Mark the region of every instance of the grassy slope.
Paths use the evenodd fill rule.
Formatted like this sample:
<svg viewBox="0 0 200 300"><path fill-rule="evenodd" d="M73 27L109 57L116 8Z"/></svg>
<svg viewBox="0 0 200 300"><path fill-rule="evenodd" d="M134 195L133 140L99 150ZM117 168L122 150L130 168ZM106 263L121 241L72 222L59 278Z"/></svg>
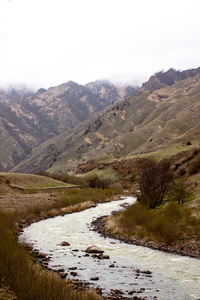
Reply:
<svg viewBox="0 0 200 300"><path fill-rule="evenodd" d="M66 188L69 187L73 187L74 185L61 182L62 181L54 180L54 179L42 176L30 174L29 174L9 173L0 173L0 178L2 179L12 187L15 187L25 189L37 189L54 188L58 188L62 187Z"/></svg>

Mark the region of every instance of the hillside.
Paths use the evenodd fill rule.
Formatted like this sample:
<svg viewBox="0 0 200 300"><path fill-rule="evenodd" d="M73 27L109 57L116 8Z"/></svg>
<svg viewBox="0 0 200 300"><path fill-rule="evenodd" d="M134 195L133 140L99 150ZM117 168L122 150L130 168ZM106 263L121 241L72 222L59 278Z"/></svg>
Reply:
<svg viewBox="0 0 200 300"><path fill-rule="evenodd" d="M11 171L26 172L34 172L39 169L47 169L53 172L64 171L75 171L79 164L93 158L99 158L108 156L113 157L120 157L140 155L154 152L163 157L168 157L177 153L188 147L186 144L189 142L194 146L199 144L200 139L199 128L200 108L199 104L200 92L200 75L196 75L156 90L147 90L143 87L132 96L116 102L105 109L95 116L84 122L79 125L71 131L60 135L47 141L40 146L34 149L28 159L16 167Z"/></svg>
<svg viewBox="0 0 200 300"><path fill-rule="evenodd" d="M71 81L58 86L52 87L47 90L41 89L35 94L29 92L25 89L19 90L11 89L7 91L0 89L0 170L7 171L25 159L34 147L38 146L45 141L63 132L67 132L96 113L100 111L108 105L126 96L134 93L135 88L127 86L117 86L105 81L99 81L83 86Z"/></svg>
<svg viewBox="0 0 200 300"><path fill-rule="evenodd" d="M75 185L69 184L50 178L43 176L36 175L30 174L20 174L4 173L0 173L1 188L2 188L2 184L9 186L9 188L15 188L24 190L45 189L68 188L75 187Z"/></svg>

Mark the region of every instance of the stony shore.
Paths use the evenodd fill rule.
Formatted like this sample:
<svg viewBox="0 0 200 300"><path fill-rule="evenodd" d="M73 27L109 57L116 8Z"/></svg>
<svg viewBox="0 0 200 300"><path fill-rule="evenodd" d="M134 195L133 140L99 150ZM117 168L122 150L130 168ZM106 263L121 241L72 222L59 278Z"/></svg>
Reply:
<svg viewBox="0 0 200 300"><path fill-rule="evenodd" d="M144 239L140 239L133 236L129 237L114 233L106 229L106 223L107 217L103 216L93 221L92 225L94 230L96 231L106 238L113 238L124 242L130 244L146 247L157 250L184 256L200 259L200 240L196 240L195 238L187 237L186 236L184 240L179 240L171 245L169 245L162 243L158 243L154 241L148 241Z"/></svg>

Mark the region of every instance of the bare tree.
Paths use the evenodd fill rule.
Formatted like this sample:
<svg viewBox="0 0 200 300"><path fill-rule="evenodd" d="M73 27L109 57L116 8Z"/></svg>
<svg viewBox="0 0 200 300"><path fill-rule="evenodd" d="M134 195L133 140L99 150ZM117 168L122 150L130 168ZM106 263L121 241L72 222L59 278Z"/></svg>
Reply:
<svg viewBox="0 0 200 300"><path fill-rule="evenodd" d="M170 168L170 164L167 162L161 162L157 163L154 159L148 158L144 158L137 161L137 165L139 176L140 194L137 195L139 201L150 208L154 208L162 203L165 194L169 185L173 179L173 174Z"/></svg>

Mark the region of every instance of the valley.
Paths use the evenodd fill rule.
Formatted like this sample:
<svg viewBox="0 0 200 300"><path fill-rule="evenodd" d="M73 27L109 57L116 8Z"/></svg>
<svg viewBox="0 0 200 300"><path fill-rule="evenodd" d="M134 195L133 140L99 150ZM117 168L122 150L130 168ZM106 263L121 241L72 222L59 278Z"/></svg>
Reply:
<svg viewBox="0 0 200 300"><path fill-rule="evenodd" d="M47 89L39 89L36 94L26 90L19 92L0 92L0 168L0 193L1 227L0 268L1 284L0 295L6 299L24 299L27 288L34 278L38 277L38 284L29 289L30 298L43 293L49 293L48 299L82 299L86 300L113 299L127 299L119 293L101 295L100 291L84 289L73 279L71 283L62 279L58 271L52 273L48 270L48 262L42 264L33 250L25 245L21 246L17 244L16 236L25 231L27 226L41 220L54 221L56 216L62 220L66 217L73 218L81 211L96 208L97 204L119 199L119 196L137 196L137 203L126 207L125 211L116 212L109 217L99 219L96 229L104 236L118 239L128 244L144 246L147 252L156 249L165 256L166 252L175 253L183 256L172 259L172 269L178 259L183 264L188 256L199 264L200 246L199 236L200 220L200 121L200 68L182 71L171 70L154 74L140 89L131 87L118 87L106 82L99 81L82 86L71 82ZM148 187L146 193L141 179L147 169ZM187 299L198 299L200 295L197 289L195 294L182 294ZM156 193L168 175L169 180L164 187L162 196ZM152 295L145 295L141 298L134 289L134 299L152 299ZM164 291L167 284L162 283L159 289L164 298L168 299ZM174 287L174 299L182 299L177 295L183 289ZM148 201L158 197L155 206L148 205ZM13 292L7 297L8 285ZM58 286L54 295L51 286ZM24 268L27 269L27 277L23 277ZM22 257L26 257L21 267L18 262L23 261ZM4 251L13 248L17 256L11 251ZM152 259L152 269L156 265Z"/></svg>

